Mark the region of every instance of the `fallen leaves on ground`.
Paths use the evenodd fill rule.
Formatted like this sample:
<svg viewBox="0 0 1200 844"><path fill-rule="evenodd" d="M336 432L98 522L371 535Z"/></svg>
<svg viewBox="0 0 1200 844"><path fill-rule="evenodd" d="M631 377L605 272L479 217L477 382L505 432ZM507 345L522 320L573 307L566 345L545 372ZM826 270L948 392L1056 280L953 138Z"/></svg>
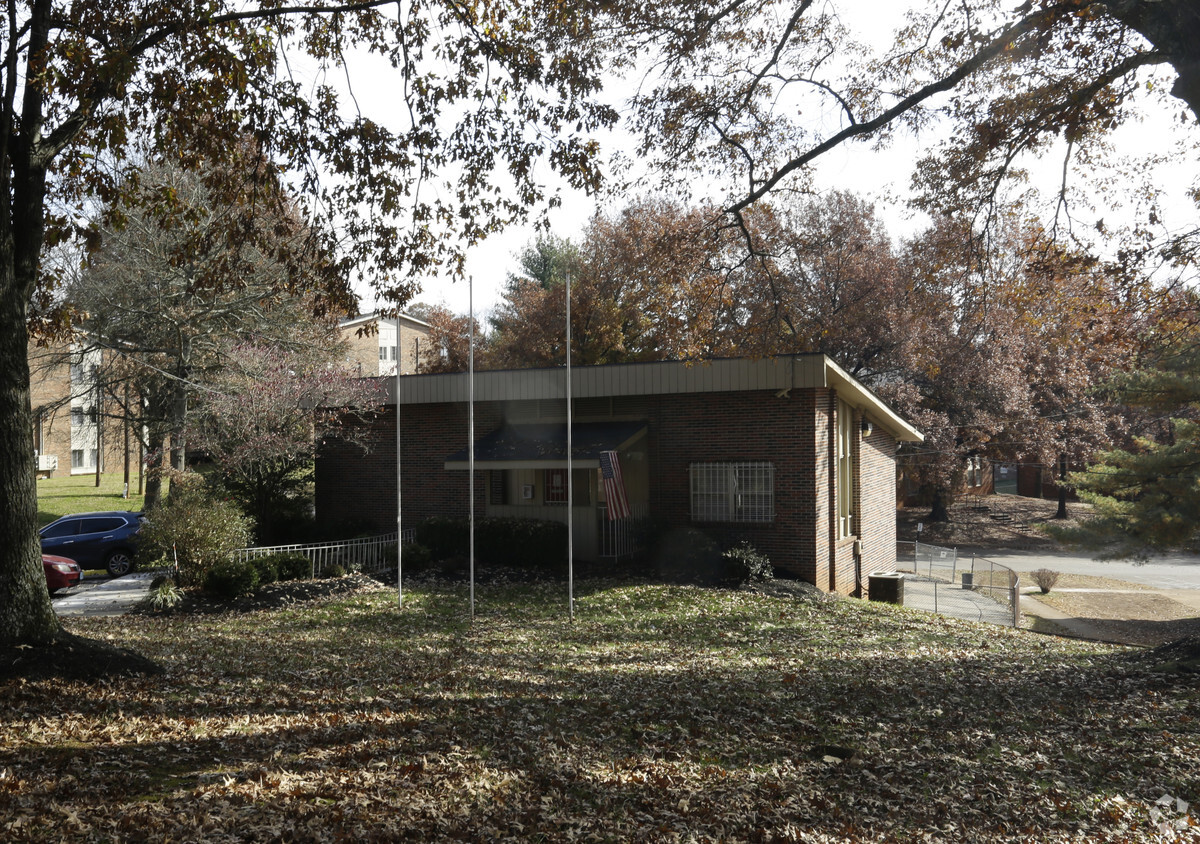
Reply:
<svg viewBox="0 0 1200 844"><path fill-rule="evenodd" d="M166 667L166 674L90 684L65 680L12 680L0 686L0 835L4 840L367 841L1160 841L1195 840L1200 784L1200 678L1162 672L1127 649L1055 639L868 603L612 581L578 582L575 623L567 623L564 585L538 583L477 588L478 616L468 620L466 586L429 581L406 588L401 609L394 591L379 589L308 605L238 614L71 620L71 631L130 647Z"/></svg>

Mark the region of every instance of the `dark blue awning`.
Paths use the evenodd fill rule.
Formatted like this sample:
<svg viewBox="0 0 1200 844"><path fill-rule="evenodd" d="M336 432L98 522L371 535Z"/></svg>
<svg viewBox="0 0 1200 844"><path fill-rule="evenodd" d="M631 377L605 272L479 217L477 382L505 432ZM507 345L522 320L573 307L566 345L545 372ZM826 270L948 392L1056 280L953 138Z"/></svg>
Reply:
<svg viewBox="0 0 1200 844"><path fill-rule="evenodd" d="M546 468L566 468L566 423L541 423L537 424L507 425L476 441L475 461L477 469ZM572 426L572 458L576 468L597 468L601 451L626 451L646 430L645 422L597 422L577 423ZM469 451L465 448L446 457L445 469L468 469Z"/></svg>

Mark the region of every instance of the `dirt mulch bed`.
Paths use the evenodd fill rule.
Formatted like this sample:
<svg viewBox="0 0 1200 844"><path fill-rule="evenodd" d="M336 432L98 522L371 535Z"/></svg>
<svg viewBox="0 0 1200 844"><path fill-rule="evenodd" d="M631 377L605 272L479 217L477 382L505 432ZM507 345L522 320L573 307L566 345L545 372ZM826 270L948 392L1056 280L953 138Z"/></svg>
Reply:
<svg viewBox="0 0 1200 844"><path fill-rule="evenodd" d="M367 575L353 573L341 577L277 582L259 587L254 593L230 601L214 598L197 589L184 590L182 601L170 609L154 610L144 603L130 611L130 615L168 615L238 613L277 609L325 600L365 591L374 591L387 588L383 583Z"/></svg>

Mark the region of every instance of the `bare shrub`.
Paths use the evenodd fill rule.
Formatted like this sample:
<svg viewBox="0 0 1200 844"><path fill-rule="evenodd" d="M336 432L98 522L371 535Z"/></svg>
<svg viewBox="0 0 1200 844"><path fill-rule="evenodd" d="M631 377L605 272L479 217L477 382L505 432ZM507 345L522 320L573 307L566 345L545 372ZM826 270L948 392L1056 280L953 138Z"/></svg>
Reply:
<svg viewBox="0 0 1200 844"><path fill-rule="evenodd" d="M1031 572L1031 577L1043 594L1049 593L1059 580L1060 574L1056 571L1044 568Z"/></svg>

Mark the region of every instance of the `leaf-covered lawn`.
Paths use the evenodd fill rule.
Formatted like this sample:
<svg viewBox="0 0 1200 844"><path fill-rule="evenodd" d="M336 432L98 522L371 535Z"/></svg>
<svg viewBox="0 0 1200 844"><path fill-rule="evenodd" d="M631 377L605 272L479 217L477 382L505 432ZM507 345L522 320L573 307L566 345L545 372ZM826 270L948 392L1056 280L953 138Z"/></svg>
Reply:
<svg viewBox="0 0 1200 844"><path fill-rule="evenodd" d="M478 618L468 624L464 586L428 583L408 591L403 611L386 589L307 607L230 616L130 617L71 621L71 630L135 648L168 666L166 675L89 685L62 681L14 681L0 687L0 835L2 840L359 841L866 841L1193 840L1195 812L1179 801L1200 801L1200 679L1157 672L1125 650L1072 642L855 601L814 602L729 591L611 582L584 582L577 590L577 623L567 624L561 584L480 588Z"/></svg>

